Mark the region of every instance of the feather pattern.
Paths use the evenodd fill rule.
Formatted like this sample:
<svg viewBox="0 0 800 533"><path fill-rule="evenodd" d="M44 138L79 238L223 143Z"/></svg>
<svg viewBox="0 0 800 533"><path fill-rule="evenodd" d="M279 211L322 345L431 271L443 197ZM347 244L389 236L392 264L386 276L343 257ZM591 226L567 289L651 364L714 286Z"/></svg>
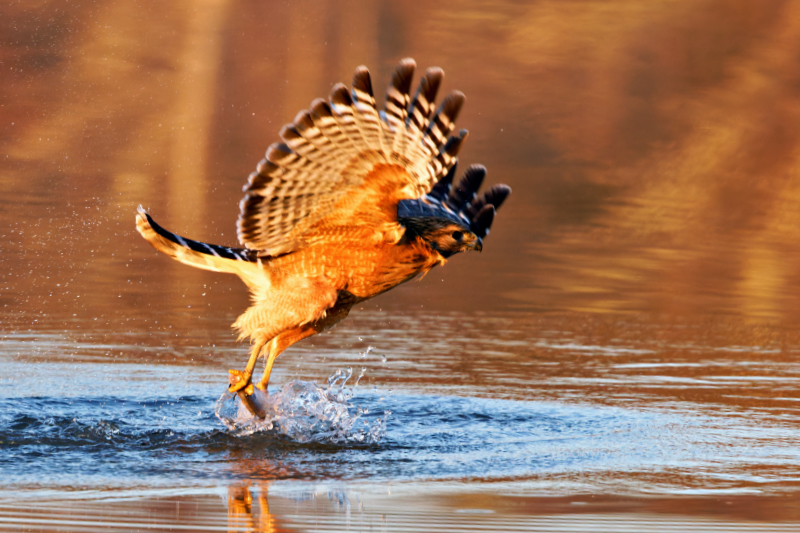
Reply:
<svg viewBox="0 0 800 533"><path fill-rule="evenodd" d="M197 241L182 237L159 226L143 208L139 206L136 218L137 230L154 248L183 263L194 267L206 270L239 274L248 284L252 284L254 279L259 277L261 266L256 252L248 249L226 247Z"/></svg>
<svg viewBox="0 0 800 533"><path fill-rule="evenodd" d="M384 152L383 141L384 135L380 116L376 107L376 103L372 88L370 73L365 66L361 66L356 69L353 77L352 98L355 122L368 149L377 152Z"/></svg>
<svg viewBox="0 0 800 533"><path fill-rule="evenodd" d="M437 108L435 100L443 79L443 71L438 68L427 68L412 99L410 89L416 64L410 59L403 59L392 74L383 110L378 112L370 73L366 67L357 67L351 89L340 83L334 86L327 100L317 99L311 103L309 110L298 113L293 122L284 126L280 134L282 141L271 146L244 188L245 196L241 201L237 235L241 244L263 256L281 254L302 248L310 243L312 229L322 224L364 187L377 186L365 183L372 171L380 165L394 165L403 171L393 173L394 184L383 184L380 197L394 189L398 196L395 201L424 197L441 179L453 179L449 173L456 163L459 150L467 136L466 129L454 135L455 121L464 102L464 95L457 91L447 96ZM395 210L391 215L396 221L396 203L389 205L377 205L373 208ZM459 204L452 208L457 212L464 207Z"/></svg>
<svg viewBox="0 0 800 533"><path fill-rule="evenodd" d="M401 61L393 74L386 94L384 111L381 116L387 127L383 129L387 145L393 162L404 161L406 149L406 124L409 115L410 89L416 64L410 57Z"/></svg>
<svg viewBox="0 0 800 533"><path fill-rule="evenodd" d="M456 186L452 188L446 201L455 211L462 211L468 207L475 198L480 187L486 175L486 168L480 165L470 165Z"/></svg>
<svg viewBox="0 0 800 533"><path fill-rule="evenodd" d="M421 142L427 127L430 115L434 105L437 93L444 75L442 70L438 68L429 68L424 77L420 80L420 84L409 106L408 115L406 122L405 143L407 147L406 154L406 163L413 165L418 162L424 162L433 155L426 144Z"/></svg>
<svg viewBox="0 0 800 533"><path fill-rule="evenodd" d="M451 189L453 180L455 176L457 168L457 160L452 166L446 175L441 178L434 186L428 195L429 198L443 203L448 196Z"/></svg>

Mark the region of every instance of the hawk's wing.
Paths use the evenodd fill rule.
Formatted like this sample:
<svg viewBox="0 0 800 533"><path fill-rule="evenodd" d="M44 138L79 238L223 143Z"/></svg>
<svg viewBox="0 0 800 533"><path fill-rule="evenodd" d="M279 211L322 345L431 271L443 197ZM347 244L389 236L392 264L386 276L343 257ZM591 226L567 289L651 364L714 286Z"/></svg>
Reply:
<svg viewBox="0 0 800 533"><path fill-rule="evenodd" d="M246 195L240 203L238 234L241 244L264 254L275 255L289 252L305 246L312 233L319 237L320 228L340 225L364 226L380 220L397 221L397 203L401 200L423 197L454 166L459 148L467 133L464 129L456 136L450 136L465 96L459 92L451 93L433 114L434 101L443 76L441 69L428 68L413 98L410 93L411 81L416 64L410 58L399 63L392 77L383 112L376 108L369 71L363 66L355 70L352 91L341 84L334 86L328 101L317 99L280 132L284 142L271 145L244 188Z"/></svg>

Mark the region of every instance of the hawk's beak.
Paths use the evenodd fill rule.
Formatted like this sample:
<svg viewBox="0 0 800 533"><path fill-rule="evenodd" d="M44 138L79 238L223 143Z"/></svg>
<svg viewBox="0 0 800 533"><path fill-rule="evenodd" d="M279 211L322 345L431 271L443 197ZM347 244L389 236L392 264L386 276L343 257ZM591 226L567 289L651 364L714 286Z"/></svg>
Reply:
<svg viewBox="0 0 800 533"><path fill-rule="evenodd" d="M476 237L476 240L468 244L468 248L475 251L481 252L482 250L482 240L480 237Z"/></svg>

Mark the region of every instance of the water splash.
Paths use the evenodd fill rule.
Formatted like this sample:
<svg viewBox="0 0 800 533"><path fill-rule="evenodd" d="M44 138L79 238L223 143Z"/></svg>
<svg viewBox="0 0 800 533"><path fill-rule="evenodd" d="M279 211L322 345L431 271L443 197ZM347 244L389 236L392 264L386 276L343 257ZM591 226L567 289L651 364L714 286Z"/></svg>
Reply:
<svg viewBox="0 0 800 533"><path fill-rule="evenodd" d="M278 392L264 397L263 402L266 413L264 420L254 416L241 403L236 395L226 391L217 401L215 414L226 427L237 436L245 436L257 433L271 433L301 443L313 442L338 444L349 443L376 444L385 437L387 420L391 412L387 410L380 416L372 418L369 409L352 403L359 382L366 372L366 368L362 368L353 386L348 388L347 383L352 376L352 368L336 370L328 379L327 388L322 388L312 382L298 380L289 382Z"/></svg>

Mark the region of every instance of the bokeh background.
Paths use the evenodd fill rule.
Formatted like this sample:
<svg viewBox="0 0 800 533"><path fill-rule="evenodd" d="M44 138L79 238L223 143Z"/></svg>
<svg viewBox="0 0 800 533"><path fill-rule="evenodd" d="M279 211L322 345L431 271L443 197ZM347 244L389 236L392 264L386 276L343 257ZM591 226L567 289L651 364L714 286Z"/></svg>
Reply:
<svg viewBox="0 0 800 533"><path fill-rule="evenodd" d="M423 308L435 312L456 309L642 313L692 320L699 316L786 323L797 322L800 291L800 127L800 2L791 0L515 1L491 2L194 0L190 1L6 1L0 8L0 300L3 321L17 327L90 321L119 331L169 327L152 323L153 313L170 313L170 327L187 332L206 316L234 318L248 303L244 288L234 277L193 270L158 256L134 231L135 206L143 204L163 226L188 237L233 246L241 187L283 124L363 63L371 69L377 93L381 93L397 60L411 55L422 69L435 64L446 70L444 92L459 88L468 98L458 124L470 130L460 165L480 162L489 168L488 182L507 182L515 191L501 211L483 253L454 258L446 267L365 305L368 310Z"/></svg>

